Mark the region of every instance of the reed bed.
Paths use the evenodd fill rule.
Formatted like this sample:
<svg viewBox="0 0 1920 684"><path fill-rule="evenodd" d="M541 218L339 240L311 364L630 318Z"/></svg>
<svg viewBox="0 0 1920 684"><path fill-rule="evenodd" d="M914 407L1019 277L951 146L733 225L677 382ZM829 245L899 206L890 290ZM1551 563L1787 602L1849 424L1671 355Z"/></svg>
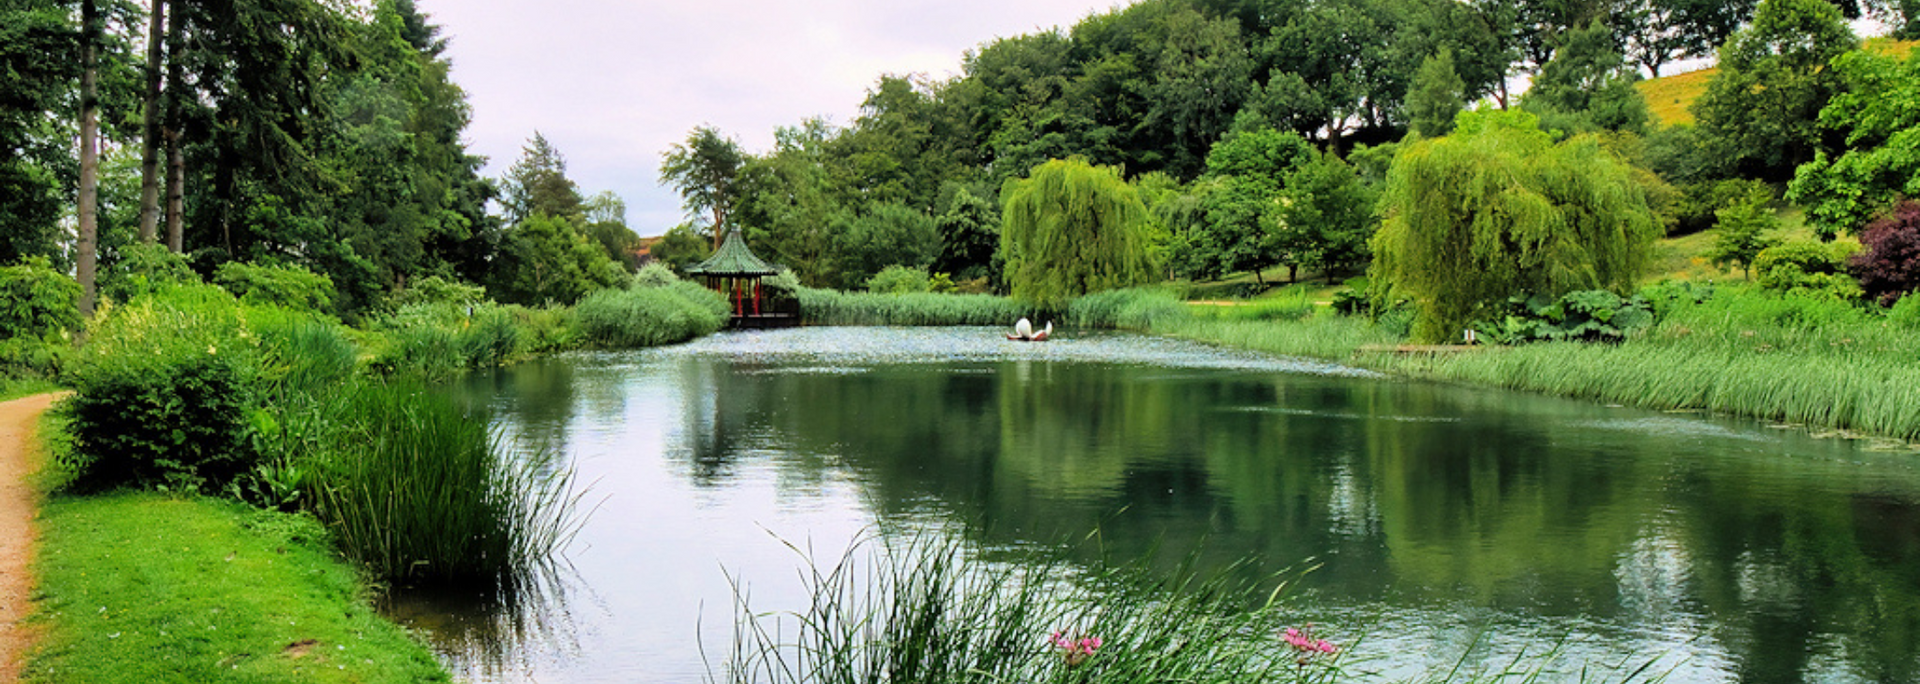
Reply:
<svg viewBox="0 0 1920 684"><path fill-rule="evenodd" d="M317 450L304 465L316 473L303 481L312 512L327 524L342 552L377 576L387 580L512 581L541 566L569 537L574 524L571 470L559 468L546 454L518 455L509 453L489 421L446 395L406 384L351 384L338 389L316 407L305 430Z"/></svg>
<svg viewBox="0 0 1920 684"><path fill-rule="evenodd" d="M1146 287L1107 291L1085 295L1070 302L1063 318L1064 324L1077 327L1154 331L1184 323L1192 317L1191 309L1170 289Z"/></svg>
<svg viewBox="0 0 1920 684"><path fill-rule="evenodd" d="M1365 659L1364 637L1341 631L1320 633L1299 619L1296 601L1285 594L1298 573L1289 571L1259 576L1241 564L1201 573L1197 551L1167 570L1153 571L1148 558L1126 566L1072 564L1049 550L996 551L991 558L952 536L927 533L902 539L866 539L829 566L808 555L802 577L812 600L792 614L755 611L744 583L734 577L737 610L732 651L708 680L730 684L1031 683L1158 682L1191 684L1262 683L1319 684L1348 681L1385 681ZM1479 682L1561 682L1647 684L1662 681L1664 657L1655 653L1607 664L1568 662L1560 647L1538 654L1521 653L1493 667L1467 665L1472 647L1450 666L1406 681L1436 684Z"/></svg>
<svg viewBox="0 0 1920 684"><path fill-rule="evenodd" d="M801 287L796 290L802 318L807 324L835 326L1005 326L1022 317L1038 316L1039 312L1008 298L989 295L917 293L887 294L864 292L846 292Z"/></svg>
<svg viewBox="0 0 1920 684"><path fill-rule="evenodd" d="M1264 595L1222 573L1208 580L1185 568L1162 580L1147 580L1136 569L1081 570L1058 561L1004 562L982 560L956 541L922 538L903 541L869 541L882 547L869 556L852 550L829 568L814 564L804 578L813 600L803 610L791 615L762 615L750 607L746 591L736 580L738 612L734 648L716 679L731 684L828 684L988 682L1327 682L1339 675L1339 648L1330 644L1329 651L1298 649L1286 643L1286 629L1295 628L1275 599L1277 588ZM1247 604L1263 597L1270 599L1255 609Z"/></svg>
<svg viewBox="0 0 1920 684"><path fill-rule="evenodd" d="M715 332L727 323L732 309L721 295L691 282L674 281L660 285L637 284L626 290L602 290L589 295L575 307L582 336L597 346L616 349L648 347L681 342Z"/></svg>

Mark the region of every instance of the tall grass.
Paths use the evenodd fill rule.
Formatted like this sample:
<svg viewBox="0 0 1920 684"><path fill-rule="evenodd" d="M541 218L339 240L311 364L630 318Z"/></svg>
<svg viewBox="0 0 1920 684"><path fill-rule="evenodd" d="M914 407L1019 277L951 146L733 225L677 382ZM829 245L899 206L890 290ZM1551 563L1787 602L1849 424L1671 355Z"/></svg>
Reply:
<svg viewBox="0 0 1920 684"><path fill-rule="evenodd" d="M734 649L724 664L721 680L733 684L827 684L987 682L1329 682L1339 673L1336 654L1300 659L1281 637L1290 623L1274 601L1250 610L1247 603L1261 598L1252 587L1225 578L1203 579L1186 570L1158 582L1125 570L1077 570L1061 562L1007 563L982 561L957 542L935 537L881 544L869 562L855 548L831 567L816 565L804 576L812 601L790 619L756 613L740 588ZM1075 657L1048 642L1055 632L1068 639L1099 638L1102 643L1092 654Z"/></svg>
<svg viewBox="0 0 1920 684"><path fill-rule="evenodd" d="M1338 632L1317 634L1299 619L1285 592L1292 573L1278 573L1250 582L1240 565L1202 574L1192 554L1171 571L1154 572L1146 565L1080 567L1041 552L1011 552L1014 558L989 560L953 537L935 535L896 540L866 540L828 567L810 557L802 576L811 601L794 613L763 613L752 607L747 587L735 577L737 615L733 645L714 680L732 684L790 684L1154 682L1213 684L1257 682L1320 683L1381 680L1355 656L1365 652L1364 637ZM1654 666L1665 659L1655 654L1613 664L1576 663L1576 672L1560 672L1561 652L1517 656L1494 672L1464 666L1472 648L1450 669L1414 679L1419 682L1658 682L1663 676ZM1100 639L1092 653L1067 651L1056 640ZM1332 635L1326 651L1310 647ZM1298 646L1289 640L1289 630L1300 630Z"/></svg>
<svg viewBox="0 0 1920 684"><path fill-rule="evenodd" d="M312 511L327 524L342 551L380 577L395 580L511 580L544 562L569 536L573 518L570 470L559 469L547 455L522 456L509 453L488 420L443 394L404 384L349 384L338 389L308 417L320 426L305 429L319 451L305 464L317 472L305 483Z"/></svg>
<svg viewBox="0 0 1920 684"><path fill-rule="evenodd" d="M719 294L691 282L676 281L665 285L653 286L638 284L626 290L603 290L590 294L576 306L580 331L586 340L606 348L627 348L648 347L681 342L715 332L726 324L732 309Z"/></svg>
<svg viewBox="0 0 1920 684"><path fill-rule="evenodd" d="M1192 316L1188 308L1172 290L1157 288L1132 288L1094 293L1082 296L1070 302L1063 318L1065 324L1076 327L1140 330L1154 330L1184 322Z"/></svg>
<svg viewBox="0 0 1920 684"><path fill-rule="evenodd" d="M1021 317L1036 315L1033 310L1008 298L988 295L918 293L888 294L837 291L802 287L796 290L803 321L816 325L933 326L970 326L1007 325Z"/></svg>

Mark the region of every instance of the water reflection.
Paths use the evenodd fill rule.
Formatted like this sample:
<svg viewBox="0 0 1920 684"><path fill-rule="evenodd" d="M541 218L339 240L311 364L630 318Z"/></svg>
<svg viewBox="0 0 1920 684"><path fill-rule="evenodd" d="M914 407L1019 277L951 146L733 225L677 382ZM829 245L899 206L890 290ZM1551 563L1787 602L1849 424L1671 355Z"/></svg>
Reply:
<svg viewBox="0 0 1920 684"><path fill-rule="evenodd" d="M1070 336L1044 345L1005 345L988 330L806 329L724 335L681 348L530 363L469 388L489 399L511 432L530 446L563 449L607 503L581 533L580 583L599 598L590 609L562 610L583 625L573 630L578 650L512 645L514 633L485 645L452 638L444 648L467 653L505 641L502 662L534 662L484 681L674 681L700 669L695 625L723 646L730 599L721 569L775 582L794 573L782 540L811 539L823 550L870 525L904 521L947 525L990 547L1050 543L1099 531L1082 559L1139 557L1204 542L1207 561L1224 565L1251 556L1259 574L1315 558L1323 567L1307 577L1302 618L1373 628L1373 648L1393 654L1400 671L1451 663L1471 646L1468 662L1495 665L1522 649L1537 653L1570 638L1568 657L1583 663L1670 653L1673 681L1913 681L1920 677L1920 472L1911 453L1876 453L1844 441L1682 413L1659 414L1516 394L1397 381L1324 365L1294 362L1139 336Z"/></svg>

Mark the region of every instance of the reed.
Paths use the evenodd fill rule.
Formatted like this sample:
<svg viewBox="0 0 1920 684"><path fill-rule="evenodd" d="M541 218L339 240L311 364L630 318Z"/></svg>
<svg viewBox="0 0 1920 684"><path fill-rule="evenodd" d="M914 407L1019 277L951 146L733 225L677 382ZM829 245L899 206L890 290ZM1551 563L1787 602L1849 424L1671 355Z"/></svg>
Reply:
<svg viewBox="0 0 1920 684"><path fill-rule="evenodd" d="M307 465L317 473L306 484L311 510L327 524L342 552L377 576L388 580L514 581L540 565L571 535L575 499L570 493L571 473L544 454L510 454L486 417L446 396L413 384L351 384L337 389L303 420L319 421L322 438L313 441L318 450Z"/></svg>
<svg viewBox="0 0 1920 684"><path fill-rule="evenodd" d="M1266 682L1321 684L1344 681L1382 681L1366 658L1364 638L1338 630L1322 635L1298 621L1298 604L1286 595L1293 571L1258 576L1242 564L1201 572L1198 551L1175 563L1171 570L1153 571L1149 559L1126 565L1076 565L1049 551L995 551L992 558L952 537L933 533L901 539L866 539L830 565L803 553L809 566L802 573L811 601L793 613L764 613L752 607L745 583L734 577L737 613L733 647L712 680L729 684L1027 683L1176 682L1195 684ZM1518 655L1495 670L1465 666L1471 647L1451 668L1408 680L1422 683L1568 681L1623 684L1659 682L1663 657L1652 655L1609 664L1576 663L1570 672L1560 651Z"/></svg>
<svg viewBox="0 0 1920 684"><path fill-rule="evenodd" d="M1189 309L1171 289L1147 287L1105 291L1082 296L1069 303L1063 322L1076 327L1139 330L1157 330L1182 323L1192 317Z"/></svg>
<svg viewBox="0 0 1920 684"><path fill-rule="evenodd" d="M602 290L589 295L576 306L581 334L588 342L613 349L647 347L681 342L715 332L725 325L730 314L730 307L718 294L690 282L678 281L660 286L637 285L627 290Z"/></svg>
<svg viewBox="0 0 1920 684"><path fill-rule="evenodd" d="M1020 317L1037 315L1033 309L1008 298L988 295L918 293L886 294L866 292L846 292L801 287L796 290L803 321L815 325L846 326L861 325L884 326L1005 326Z"/></svg>

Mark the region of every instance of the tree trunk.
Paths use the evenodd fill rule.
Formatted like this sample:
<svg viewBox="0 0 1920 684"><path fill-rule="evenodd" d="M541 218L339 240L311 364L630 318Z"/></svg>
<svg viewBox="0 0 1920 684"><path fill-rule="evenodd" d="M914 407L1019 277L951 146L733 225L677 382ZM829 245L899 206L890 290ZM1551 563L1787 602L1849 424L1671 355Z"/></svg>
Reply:
<svg viewBox="0 0 1920 684"><path fill-rule="evenodd" d="M78 306L82 319L91 319L96 300L98 172L97 51L99 36L96 0L82 0L81 11L82 72L80 90L80 168L78 194L78 238L76 248L76 278L82 289Z"/></svg>
<svg viewBox="0 0 1920 684"><path fill-rule="evenodd" d="M713 248L716 253L723 243L725 236L723 225L725 216L724 212L720 207L716 205L713 210L714 216L713 241Z"/></svg>
<svg viewBox="0 0 1920 684"><path fill-rule="evenodd" d="M166 39L165 28L166 0L151 0L148 35L146 80L143 107L141 194L139 236L144 244L155 244L160 216L160 164L163 112L161 95L163 48Z"/></svg>
<svg viewBox="0 0 1920 684"><path fill-rule="evenodd" d="M1292 264L1289 264L1289 283L1293 284L1298 282L1298 272L1299 266L1296 262Z"/></svg>
<svg viewBox="0 0 1920 684"><path fill-rule="evenodd" d="M179 60L169 58L167 66L167 82L164 96L166 101L163 136L168 161L165 214L167 227L167 247L174 253L183 252L184 162L181 146L181 111L180 101L185 69ZM184 31L180 9L176 6L167 19L166 53L173 56L180 51Z"/></svg>

